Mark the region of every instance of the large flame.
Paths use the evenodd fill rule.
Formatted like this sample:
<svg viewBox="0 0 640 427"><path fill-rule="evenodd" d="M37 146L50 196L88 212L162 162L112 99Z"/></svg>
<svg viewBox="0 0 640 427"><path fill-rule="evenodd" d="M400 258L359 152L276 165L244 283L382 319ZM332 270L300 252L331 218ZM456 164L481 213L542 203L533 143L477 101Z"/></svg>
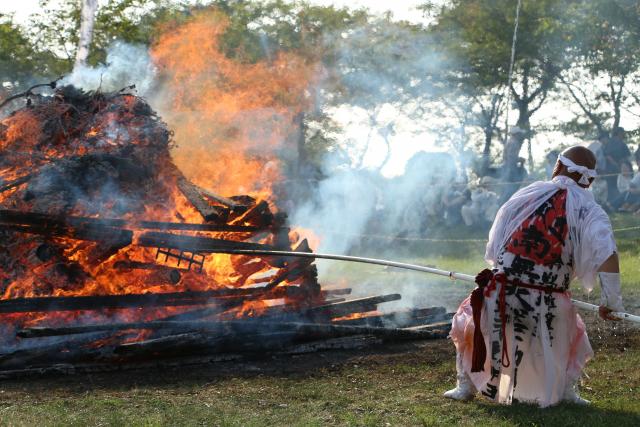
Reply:
<svg viewBox="0 0 640 427"><path fill-rule="evenodd" d="M162 115L174 132L177 146L173 151L174 162L188 177L199 185L223 194L248 194L260 198L270 198L272 184L279 179L281 158L295 160L296 146L291 137L296 133L294 117L299 113L308 109L311 101L308 89L314 82L318 66L293 53L280 53L270 60L248 63L226 57L218 45L229 23L224 16L213 11L197 14L190 22L161 36L151 52L163 78L162 91L168 94L162 103Z"/></svg>
<svg viewBox="0 0 640 427"><path fill-rule="evenodd" d="M174 134L175 146L170 154L169 133L138 97L124 94L92 97L90 101L71 93L60 95L57 101L20 110L0 123L0 184L30 174L35 175L41 187L51 186L51 176L58 177L68 162L83 162L88 156L131 155L133 169L141 164L148 172L137 189L135 179L116 191L138 198L117 197L96 202L92 188L71 203L51 195L35 199L26 197L27 189L40 188L32 181L0 194L0 208L64 216L73 215L97 218L123 218L134 224L141 221L203 222L202 216L179 190L178 182L182 174L199 186L222 196L245 194L254 197L256 206L264 199L275 212L273 185L282 178L282 161L295 161L296 116L307 109L311 101L308 89L314 82L318 66L293 53L281 53L268 61L246 63L226 57L219 49L219 40L228 24L223 16L215 12L199 13L185 24L162 35L151 51L161 75L156 105L161 105L161 114ZM109 252L96 243L65 238L26 237L21 233L11 233L6 257L15 263L0 271L0 299L40 296L76 296L188 291L256 285L277 274L278 269L265 260L219 254L206 256L202 273L183 271L179 283L169 283L158 271L116 268L124 263L157 263L155 250L134 245L141 232L135 231L134 244ZM232 310L233 315L252 315L274 303L254 300ZM45 243L61 249L50 261L43 261L34 255ZM189 235L241 240L256 236L238 234L191 232ZM229 223L235 225L255 225L251 210L232 218ZM158 317L157 310L122 315L129 319ZM71 283L68 264L78 269L78 281ZM260 237L260 243L273 244L274 235ZM28 320L36 323L47 316L31 315ZM58 320L80 315L67 313L57 315ZM90 102L85 111L73 102ZM280 286L299 284L300 279L283 282ZM290 240L295 241L299 233L291 233ZM164 309L164 315L176 309Z"/></svg>

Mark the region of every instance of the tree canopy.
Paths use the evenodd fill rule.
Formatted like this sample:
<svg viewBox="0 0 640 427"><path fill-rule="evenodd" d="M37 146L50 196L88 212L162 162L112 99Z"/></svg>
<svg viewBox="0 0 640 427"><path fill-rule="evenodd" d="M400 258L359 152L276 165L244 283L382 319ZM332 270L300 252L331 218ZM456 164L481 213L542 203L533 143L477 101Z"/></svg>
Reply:
<svg viewBox="0 0 640 427"><path fill-rule="evenodd" d="M315 100L302 117L310 158L317 158L341 140L339 128L330 111L345 106L365 113L362 125L370 129L368 139L357 144L342 140L355 158L354 165L361 166L371 140L382 141L389 150L402 121L413 123L415 132L429 132L436 139L460 152L474 150L482 160L478 171L483 174L495 159L499 159L505 130L506 114L510 114L510 123L525 130L518 143L535 143L536 135L553 127L585 139L621 126L634 129L637 123L628 119L640 116L640 97L637 90L640 79L640 6L633 0L522 0L518 26L512 82L508 81L517 2L513 0L477 0L425 1L422 9L431 18L423 25L395 20L391 14L375 16L366 11L282 0L252 1L222 0L200 1L197 6L185 0L106 0L99 5L88 64L104 64L108 47L116 40L152 47L160 33L181 25L201 9L217 9L228 21L218 47L229 58L247 64L273 60L281 52L293 52L309 63L322 65L322 78L308 90ZM23 26L17 25L10 16L0 16L0 76L5 94L23 89L27 84L71 72L78 36L81 3L75 0L40 0L41 9ZM534 119L543 108L566 108L553 124L538 125Z"/></svg>

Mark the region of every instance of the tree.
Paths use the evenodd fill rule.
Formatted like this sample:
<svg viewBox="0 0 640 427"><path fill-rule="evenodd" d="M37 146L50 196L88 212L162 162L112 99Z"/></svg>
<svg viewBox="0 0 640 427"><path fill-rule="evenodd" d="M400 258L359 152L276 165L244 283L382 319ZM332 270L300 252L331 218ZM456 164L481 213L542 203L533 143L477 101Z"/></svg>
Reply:
<svg viewBox="0 0 640 427"><path fill-rule="evenodd" d="M343 33L335 34L327 41L334 47L337 58L333 72L335 77L335 85L330 89L331 94L327 97L332 105L347 105L366 116L361 124L369 130L364 142L360 144L353 144L358 151L352 149L352 155L355 159L355 166L360 167L374 137L386 145L386 154L379 164L378 169L383 168L391 156L390 144L391 138L402 124L398 117L412 120L416 123L428 123L424 120L426 112L425 103L432 98L433 86L433 76L443 64L443 58L439 57L439 53L430 48L432 39L423 26L394 21L388 14L357 26Z"/></svg>
<svg viewBox="0 0 640 427"><path fill-rule="evenodd" d="M441 55L449 58L447 63L434 78L437 82L436 102L444 106L440 115L457 117L457 133L466 136L475 129L479 129L482 140L481 145L482 161L478 168L479 175L487 174L490 165L493 139L500 134L499 121L503 115L505 106L507 77L494 69L495 63L487 62L485 57L470 54L469 48L461 41L460 32L464 25L459 14L452 13L440 4L428 3L422 7L425 12L434 15L435 20L429 29L434 38L433 48L440 51Z"/></svg>
<svg viewBox="0 0 640 427"><path fill-rule="evenodd" d="M186 1L154 0L109 0L100 4L96 15L92 41L87 64L95 65L104 63L108 47L117 39L128 43L149 45L157 33L158 27L164 23L179 21L187 16L189 10ZM75 0L40 0L40 12L31 16L29 21L30 37L36 45L56 59L56 74L68 74L72 69L77 49L80 25L81 3Z"/></svg>
<svg viewBox="0 0 640 427"><path fill-rule="evenodd" d="M9 94L23 91L29 86L34 83L34 79L55 75L57 62L57 57L43 50L31 40L22 28L13 22L12 16L0 14L0 100L6 98Z"/></svg>
<svg viewBox="0 0 640 427"><path fill-rule="evenodd" d="M565 2L557 0L545 0L529 1L523 0L519 19L518 40L513 71L513 80L509 88L517 113L516 125L526 131L516 144L519 150L525 138L532 136L530 121L532 116L540 109L555 86L559 73L565 66L564 56L568 37L566 26ZM468 67L468 75L477 81L469 80L469 87L479 84L486 89L492 88L495 95L499 86L507 84L517 2L510 0L453 0L450 5L442 7L435 24L448 38L448 44L457 58ZM506 169L514 168L517 159L505 159ZM487 101L496 99L485 95L485 106ZM486 132L494 130L489 124ZM486 111L496 110L484 107Z"/></svg>
<svg viewBox="0 0 640 427"><path fill-rule="evenodd" d="M599 134L604 134L620 125L623 110L629 110L640 106L640 99L631 85L640 83L640 7L637 1L627 0L585 0L573 5L571 12L574 16L571 51L572 67L565 70L561 76L562 83L591 126L595 128ZM582 117L575 117L576 124L580 124Z"/></svg>

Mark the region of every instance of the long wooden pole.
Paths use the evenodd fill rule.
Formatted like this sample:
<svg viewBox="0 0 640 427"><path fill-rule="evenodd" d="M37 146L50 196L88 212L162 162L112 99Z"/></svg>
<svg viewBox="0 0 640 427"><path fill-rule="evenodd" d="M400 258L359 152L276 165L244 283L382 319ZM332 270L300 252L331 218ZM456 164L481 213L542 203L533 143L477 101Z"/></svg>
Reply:
<svg viewBox="0 0 640 427"><path fill-rule="evenodd" d="M424 266L381 259L320 253L306 253L289 251L249 250L228 250L223 253L243 255L294 257L298 257L324 259L380 265L410 270L416 271L448 277L453 280L458 280L475 283L475 277L471 275ZM640 316L624 312L614 312L610 314L624 320L640 323ZM574 299L572 299L573 304L577 307L594 312L598 312L599 306Z"/></svg>

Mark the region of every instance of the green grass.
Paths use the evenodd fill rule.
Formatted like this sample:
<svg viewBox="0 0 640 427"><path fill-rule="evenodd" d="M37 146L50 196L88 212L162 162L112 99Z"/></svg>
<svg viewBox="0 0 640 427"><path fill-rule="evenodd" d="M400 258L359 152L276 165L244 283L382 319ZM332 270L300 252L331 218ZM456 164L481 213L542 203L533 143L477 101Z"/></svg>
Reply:
<svg viewBox="0 0 640 427"><path fill-rule="evenodd" d="M517 404L507 408L479 400L468 403L451 402L441 397L441 393L454 383L453 351L447 342L423 344L421 348L404 349L392 355L362 356L347 355L339 366L320 364L314 371L290 373L269 370L267 362L259 362L266 372L242 373L236 371L226 374L209 367L200 372L198 367L184 374L173 372L157 372L152 376L135 373L104 375L82 378L39 380L28 383L11 383L0 387L0 425L30 426L35 425L81 426L88 425L211 425L234 426L289 425L472 425L501 426L514 425L601 426L605 425L632 426L640 423L640 374L634 368L640 361L640 352L637 348L623 353L613 348L600 349L598 356L586 369L589 375L583 395L594 402L588 409L567 405L541 410L533 406Z"/></svg>
<svg viewBox="0 0 640 427"><path fill-rule="evenodd" d="M565 405L542 410L528 405L501 406L478 400L468 403L448 401L440 396L455 383L454 353L452 344L445 340L392 345L364 351L318 353L304 356L271 358L239 363L228 362L211 365L152 371L70 376L0 382L0 426L133 426L180 425L261 426L265 425L298 426L346 425L363 426L407 425L512 426L640 426L640 332L626 324L606 324L587 314L586 318L596 357L588 364L582 394L594 403L587 408ZM324 282L337 286L353 286L355 296L398 290L409 302L427 306L442 303L454 308L472 287L427 275L363 265L339 263L332 266L323 273ZM416 242L402 246L379 248L363 246L361 254L378 256L391 255L395 259L473 274L484 267L482 243L470 242L463 244ZM639 231L618 233L625 297L628 308L637 312L640 293ZM459 236L483 237L483 231L458 229L448 232L449 239ZM636 218L614 217L614 228L627 226ZM596 301L597 294L587 297Z"/></svg>

